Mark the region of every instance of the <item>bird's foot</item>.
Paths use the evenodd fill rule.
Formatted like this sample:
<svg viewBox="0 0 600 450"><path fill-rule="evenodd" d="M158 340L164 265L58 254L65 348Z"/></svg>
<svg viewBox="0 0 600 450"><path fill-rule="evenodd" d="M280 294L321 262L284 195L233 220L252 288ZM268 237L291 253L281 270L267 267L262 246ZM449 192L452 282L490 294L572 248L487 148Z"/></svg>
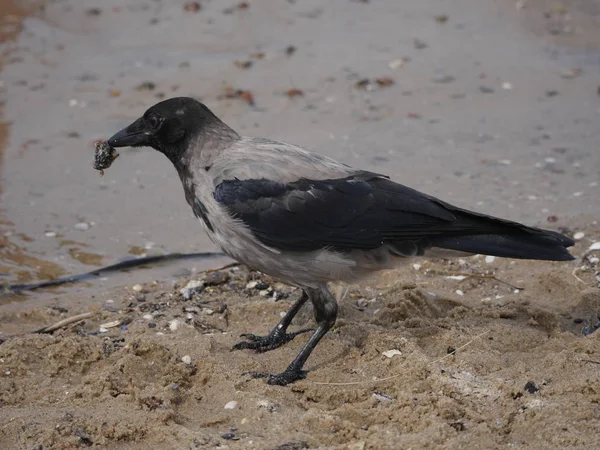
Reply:
<svg viewBox="0 0 600 450"><path fill-rule="evenodd" d="M276 329L266 336L262 336L251 334L241 334L246 340L239 342L233 346L232 350L249 349L255 350L256 352L261 353L275 349L294 339L297 335L311 331L313 329L305 329L291 333L286 333Z"/></svg>
<svg viewBox="0 0 600 450"><path fill-rule="evenodd" d="M288 368L283 372L279 374L272 374L264 372L248 372L244 373L256 379L261 378L266 378L269 385L274 385L285 386L296 381L306 378L308 372L304 370L298 369L292 369Z"/></svg>

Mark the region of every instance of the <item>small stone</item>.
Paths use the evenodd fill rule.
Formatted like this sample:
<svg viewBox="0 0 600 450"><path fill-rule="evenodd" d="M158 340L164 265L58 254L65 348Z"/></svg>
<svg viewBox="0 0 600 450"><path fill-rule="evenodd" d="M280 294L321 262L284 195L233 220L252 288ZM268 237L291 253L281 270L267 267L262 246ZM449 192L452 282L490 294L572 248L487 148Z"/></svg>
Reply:
<svg viewBox="0 0 600 450"><path fill-rule="evenodd" d="M448 279L457 280L457 281L461 281L467 278L463 275L450 275L445 277Z"/></svg>
<svg viewBox="0 0 600 450"><path fill-rule="evenodd" d="M226 283L229 279L229 273L225 271L216 271L208 274L204 280L204 284L207 286L215 286L220 285Z"/></svg>
<svg viewBox="0 0 600 450"><path fill-rule="evenodd" d="M393 402L394 398L389 395L382 392L376 392L372 394L372 398L375 402L380 403L389 403Z"/></svg>
<svg viewBox="0 0 600 450"><path fill-rule="evenodd" d="M600 241L594 243L589 247L588 251L600 250Z"/></svg>
<svg viewBox="0 0 600 450"><path fill-rule="evenodd" d="M460 296L464 296L464 292L461 290L456 290L455 293Z"/></svg>
<svg viewBox="0 0 600 450"><path fill-rule="evenodd" d="M255 280L253 281L248 282L245 288L248 289L254 289L257 285L258 283L259 282Z"/></svg>
<svg viewBox="0 0 600 450"><path fill-rule="evenodd" d="M369 302L367 299L361 298L356 301L356 306L359 308L363 309L369 306Z"/></svg>
<svg viewBox="0 0 600 450"><path fill-rule="evenodd" d="M177 319L175 319L169 322L169 327L171 331L175 331L178 329L181 322Z"/></svg>
<svg viewBox="0 0 600 450"><path fill-rule="evenodd" d="M202 291L205 285L204 281L200 280L190 280L184 288L180 289L180 292L186 300L190 300L193 295Z"/></svg>
<svg viewBox="0 0 600 450"><path fill-rule="evenodd" d="M226 440L230 440L235 438L236 437L234 433L226 433L220 436Z"/></svg>
<svg viewBox="0 0 600 450"><path fill-rule="evenodd" d="M152 320L153 318L154 317L150 314L147 314L143 316L143 319L148 320Z"/></svg>
<svg viewBox="0 0 600 450"><path fill-rule="evenodd" d="M388 65L389 68L395 70L393 69L397 69L403 67L404 63L404 60L402 59L395 59L397 60L390 61Z"/></svg>
<svg viewBox="0 0 600 450"><path fill-rule="evenodd" d="M53 238L57 236L57 233L52 231L48 231L50 232L46 232L45 235L47 237Z"/></svg>
<svg viewBox="0 0 600 450"><path fill-rule="evenodd" d="M279 405L275 403L271 402L267 400L261 400L257 402L258 409L259 408L264 409L271 413L273 413L278 409Z"/></svg>
<svg viewBox="0 0 600 450"><path fill-rule="evenodd" d="M495 259L495 256L487 255L485 258L485 262L488 264L490 264L494 263Z"/></svg>
<svg viewBox="0 0 600 450"><path fill-rule="evenodd" d="M192 360L190 355L186 355L182 357L181 360L183 363L188 365L191 364Z"/></svg>
<svg viewBox="0 0 600 450"><path fill-rule="evenodd" d="M584 238L585 237L585 233L583 232L576 232L573 237L576 240L580 240Z"/></svg>
<svg viewBox="0 0 600 450"><path fill-rule="evenodd" d="M532 381L528 381L525 385L524 388L528 393L533 394L539 391L540 390L536 383Z"/></svg>
<svg viewBox="0 0 600 450"><path fill-rule="evenodd" d="M259 280L255 286L255 289L260 290L265 290L270 288L269 284L263 281Z"/></svg>
<svg viewBox="0 0 600 450"><path fill-rule="evenodd" d="M132 289L135 292L142 292L144 288L143 287L141 284L137 284L133 286Z"/></svg>
<svg viewBox="0 0 600 450"><path fill-rule="evenodd" d="M233 400L225 404L224 409L230 409L230 410L234 409L238 406L238 402Z"/></svg>
<svg viewBox="0 0 600 450"><path fill-rule="evenodd" d="M412 265L414 270L418 270L417 271L421 268L421 264L416 263Z"/></svg>
<svg viewBox="0 0 600 450"><path fill-rule="evenodd" d="M84 222L80 222L75 225L75 229L82 231L86 231L89 230L90 226L88 223Z"/></svg>
<svg viewBox="0 0 600 450"><path fill-rule="evenodd" d="M383 352L382 351L382 355L388 358L391 358L397 355L402 355L402 352L397 349L393 349Z"/></svg>
<svg viewBox="0 0 600 450"><path fill-rule="evenodd" d="M501 86L503 90L511 90L513 87L512 83L508 82L503 82Z"/></svg>
<svg viewBox="0 0 600 450"><path fill-rule="evenodd" d="M493 88L487 86L483 86L483 85L479 87L480 92L486 94L493 93L495 92Z"/></svg>
<svg viewBox="0 0 600 450"><path fill-rule="evenodd" d="M201 7L200 3L194 1L192 2L186 2L184 5L184 11L196 13L196 12L200 11Z"/></svg>

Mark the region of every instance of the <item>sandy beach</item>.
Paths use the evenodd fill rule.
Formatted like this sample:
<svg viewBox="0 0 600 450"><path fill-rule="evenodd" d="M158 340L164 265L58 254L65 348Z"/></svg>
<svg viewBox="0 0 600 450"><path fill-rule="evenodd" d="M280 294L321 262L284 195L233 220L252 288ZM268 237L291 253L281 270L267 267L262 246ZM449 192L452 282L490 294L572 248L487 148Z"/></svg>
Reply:
<svg viewBox="0 0 600 450"><path fill-rule="evenodd" d="M94 140L107 138L162 98L184 95L200 99L239 133L297 143L357 167L389 175L392 179L462 207L562 232L574 238L575 261L564 263L520 261L480 256L451 260L416 259L358 285L333 285L340 302L340 319L307 362L308 378L286 387L274 387L243 374L249 371L282 371L308 337L304 334L279 349L262 354L230 350L243 333L268 333L300 292L240 265L207 272L233 262L227 258L181 261L108 274L88 282L0 297L0 448L12 449L121 448L321 449L472 448L600 448L600 294L600 1L472 0L403 2L380 0L203 2L62 0L18 3L2 0L0 28L0 280L6 284L40 281L91 270L138 256L217 251L188 209L177 174L163 155L148 149L126 149L102 178L92 168ZM294 329L314 326L308 306L294 323ZM203 286L192 293L185 290L190 282Z"/></svg>

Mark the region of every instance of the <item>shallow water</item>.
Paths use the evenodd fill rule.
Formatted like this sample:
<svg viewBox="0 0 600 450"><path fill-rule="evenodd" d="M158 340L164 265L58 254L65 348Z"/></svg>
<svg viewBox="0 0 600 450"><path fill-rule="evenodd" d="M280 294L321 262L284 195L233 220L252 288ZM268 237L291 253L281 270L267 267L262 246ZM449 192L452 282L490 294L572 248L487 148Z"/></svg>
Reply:
<svg viewBox="0 0 600 450"><path fill-rule="evenodd" d="M2 176L0 272L4 281L29 281L86 271L132 255L216 250L201 230L185 202L179 180L166 158L152 150L121 150L119 160L101 177L92 169L93 141L107 137L136 118L162 97L189 95L202 99L221 118L240 133L274 138L304 145L355 166L388 174L394 179L464 207L533 224L546 224L549 216L561 219L581 215L600 217L600 183L599 119L600 27L589 26L595 1L580 2L571 15L575 32L561 32L564 18L544 19L543 9L516 10L513 2L484 2L474 0L405 2L391 0L366 3L343 0L288 2L252 1L247 9L236 8L237 2L203 2L199 12L185 11L179 1L52 1L25 20L16 40L3 42L2 90L3 120L10 124L2 156ZM88 285L61 289L89 293L95 289L182 274L187 270L202 270L228 261L192 262L134 271ZM252 91L255 107L239 98L224 98L229 88ZM395 82L386 88L360 80L390 77ZM31 295L28 300L44 301L57 295L55 290ZM292 87L304 93L292 99L285 93ZM435 17L448 14L447 22Z"/></svg>

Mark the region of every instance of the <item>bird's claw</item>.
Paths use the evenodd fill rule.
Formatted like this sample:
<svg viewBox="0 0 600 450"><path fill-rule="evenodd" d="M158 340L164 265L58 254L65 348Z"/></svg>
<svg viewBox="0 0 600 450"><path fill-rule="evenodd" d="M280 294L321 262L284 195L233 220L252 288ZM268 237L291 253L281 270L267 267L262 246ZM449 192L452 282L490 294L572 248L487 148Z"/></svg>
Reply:
<svg viewBox="0 0 600 450"><path fill-rule="evenodd" d="M264 372L246 372L242 375L250 375L252 378L257 379L267 378L267 384L274 385L285 386L296 381L306 378L308 372L304 370L298 369L288 369L283 372L279 374L272 374Z"/></svg>
<svg viewBox="0 0 600 450"><path fill-rule="evenodd" d="M242 334L241 337L247 339L239 342L233 346L232 350L249 349L254 350L259 353L269 351L277 348L294 339L298 335L307 332L312 331L312 329L305 329L291 333L283 333L275 331L266 336L263 336L251 334Z"/></svg>

